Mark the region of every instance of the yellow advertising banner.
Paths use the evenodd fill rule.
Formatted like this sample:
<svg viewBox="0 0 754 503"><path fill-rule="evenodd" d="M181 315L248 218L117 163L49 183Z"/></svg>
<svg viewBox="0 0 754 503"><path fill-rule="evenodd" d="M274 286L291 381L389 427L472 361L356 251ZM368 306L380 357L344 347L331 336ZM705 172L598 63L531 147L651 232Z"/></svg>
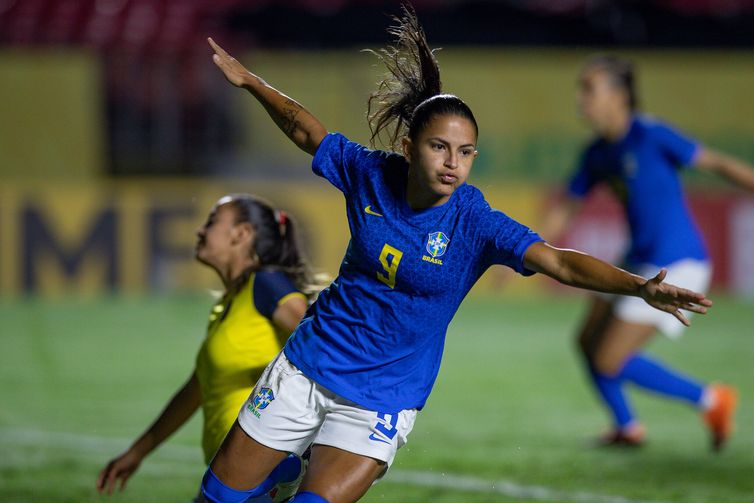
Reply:
<svg viewBox="0 0 754 503"><path fill-rule="evenodd" d="M214 274L194 261L193 252L196 241L196 230L204 221L212 205L224 194L241 191L254 193L287 210L297 221L314 268L335 277L350 237L342 194L323 180L315 179L310 183L262 182L247 180L226 181L173 179L78 183L57 183L53 186L40 183L5 183L0 190L0 291L1 295L36 294L53 296L100 294L106 292L136 293L216 288L220 286ZM492 204L523 222L533 222L541 197L534 188L517 186L499 190L487 187L487 196ZM500 271L489 275L482 288L498 289L508 280L507 275Z"/></svg>

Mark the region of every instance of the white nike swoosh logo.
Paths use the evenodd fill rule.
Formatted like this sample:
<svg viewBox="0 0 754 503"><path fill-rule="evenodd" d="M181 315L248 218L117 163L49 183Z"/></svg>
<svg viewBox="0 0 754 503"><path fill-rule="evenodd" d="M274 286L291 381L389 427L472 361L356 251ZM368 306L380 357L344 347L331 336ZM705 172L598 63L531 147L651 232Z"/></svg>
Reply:
<svg viewBox="0 0 754 503"><path fill-rule="evenodd" d="M387 441L378 437L373 433L369 436L370 441L371 440L381 442L388 444L390 444L391 443Z"/></svg>
<svg viewBox="0 0 754 503"><path fill-rule="evenodd" d="M371 205L368 205L364 210L367 214L380 217L383 217L383 215L376 212L371 209Z"/></svg>

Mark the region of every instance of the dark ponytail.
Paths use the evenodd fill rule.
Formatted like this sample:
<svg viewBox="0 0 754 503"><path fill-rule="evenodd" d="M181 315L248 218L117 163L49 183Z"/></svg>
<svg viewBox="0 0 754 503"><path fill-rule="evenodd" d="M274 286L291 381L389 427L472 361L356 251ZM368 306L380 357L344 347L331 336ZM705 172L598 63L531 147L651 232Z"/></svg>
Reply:
<svg viewBox="0 0 754 503"><path fill-rule="evenodd" d="M324 286L322 280L312 272L305 258L297 236L296 225L290 215L282 210L276 210L267 202L257 197L247 194L231 194L229 204L236 210L236 223L249 222L255 231L254 247L249 253L256 256L257 265L244 272L234 283L236 288L240 288L252 273L259 269L278 270L287 274L298 289L309 297L313 297Z"/></svg>
<svg viewBox="0 0 754 503"><path fill-rule="evenodd" d="M397 24L388 29L388 33L395 37L395 43L377 51L366 50L376 55L388 70L388 74L368 100L368 119L371 132L371 143L374 148L377 140L393 150L399 150L399 141L404 135L414 138L434 115L458 115L468 119L477 127L475 119L468 106L456 96L441 93L442 89L438 63L422 29L412 7L404 4L402 17L393 17ZM383 139L383 133L387 133L387 138Z"/></svg>
<svg viewBox="0 0 754 503"><path fill-rule="evenodd" d="M630 60L613 55L603 54L598 54L589 58L583 67L586 69L596 69L606 72L615 86L621 88L626 92L628 99L628 105L631 111L635 111L639 107L639 102L635 85L635 69L633 64Z"/></svg>

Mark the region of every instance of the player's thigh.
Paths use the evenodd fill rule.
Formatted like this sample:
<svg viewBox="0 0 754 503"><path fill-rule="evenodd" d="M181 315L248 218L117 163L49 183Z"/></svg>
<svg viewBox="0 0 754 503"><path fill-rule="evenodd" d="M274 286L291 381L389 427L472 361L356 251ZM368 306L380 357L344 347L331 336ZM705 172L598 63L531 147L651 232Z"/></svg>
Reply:
<svg viewBox="0 0 754 503"><path fill-rule="evenodd" d="M615 375L620 371L627 358L642 348L657 331L653 324L625 321L611 314L596 344L592 359L592 363L598 371L608 375Z"/></svg>
<svg viewBox="0 0 754 503"><path fill-rule="evenodd" d="M417 409L408 409L393 413L382 413L367 409L329 392L330 396L328 403L328 412L312 444L333 447L355 454L383 462L388 468L392 463L398 451L407 443L409 434L413 428L417 415Z"/></svg>
<svg viewBox="0 0 754 503"><path fill-rule="evenodd" d="M317 385L291 364L282 351L267 367L239 412L237 419L211 463L212 470L222 482L234 489L247 490L258 486L290 451L301 455L311 443L315 434L319 431L322 421L318 405Z"/></svg>
<svg viewBox="0 0 754 503"><path fill-rule="evenodd" d="M383 413L367 409L326 390L322 390L328 412L313 442L312 459L303 490L309 490L323 496L330 502L345 502L358 500L376 479L384 475L399 449L406 444L417 416L417 409L408 409L392 413Z"/></svg>
<svg viewBox="0 0 754 503"><path fill-rule="evenodd" d="M593 355L601 335L603 333L612 312L612 301L610 297L606 296L592 295L590 305L585 317L577 334L577 340L578 346L582 353L588 356Z"/></svg>
<svg viewBox="0 0 754 503"><path fill-rule="evenodd" d="M385 462L330 446L322 445L313 445L308 470L299 490L313 492L323 497L330 503L347 503L354 502L360 499L381 475L387 466Z"/></svg>
<svg viewBox="0 0 754 503"><path fill-rule="evenodd" d="M231 428L221 446L211 462L210 466L217 477L226 485L237 490L248 490L256 487L264 481L270 473L289 453L274 449L261 444L249 436L239 425L237 420Z"/></svg>

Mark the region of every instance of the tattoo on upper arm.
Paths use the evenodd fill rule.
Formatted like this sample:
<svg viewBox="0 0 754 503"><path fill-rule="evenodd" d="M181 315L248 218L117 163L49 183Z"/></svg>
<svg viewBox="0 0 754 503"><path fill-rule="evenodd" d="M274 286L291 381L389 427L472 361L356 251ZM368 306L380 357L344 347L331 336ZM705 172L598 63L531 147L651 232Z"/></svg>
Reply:
<svg viewBox="0 0 754 503"><path fill-rule="evenodd" d="M286 135L290 136L299 128L300 124L296 119L297 113L299 112L291 109L285 108L282 113L281 122L281 128Z"/></svg>
<svg viewBox="0 0 754 503"><path fill-rule="evenodd" d="M293 107L300 110L304 107L294 100L287 98L284 103L289 106Z"/></svg>

